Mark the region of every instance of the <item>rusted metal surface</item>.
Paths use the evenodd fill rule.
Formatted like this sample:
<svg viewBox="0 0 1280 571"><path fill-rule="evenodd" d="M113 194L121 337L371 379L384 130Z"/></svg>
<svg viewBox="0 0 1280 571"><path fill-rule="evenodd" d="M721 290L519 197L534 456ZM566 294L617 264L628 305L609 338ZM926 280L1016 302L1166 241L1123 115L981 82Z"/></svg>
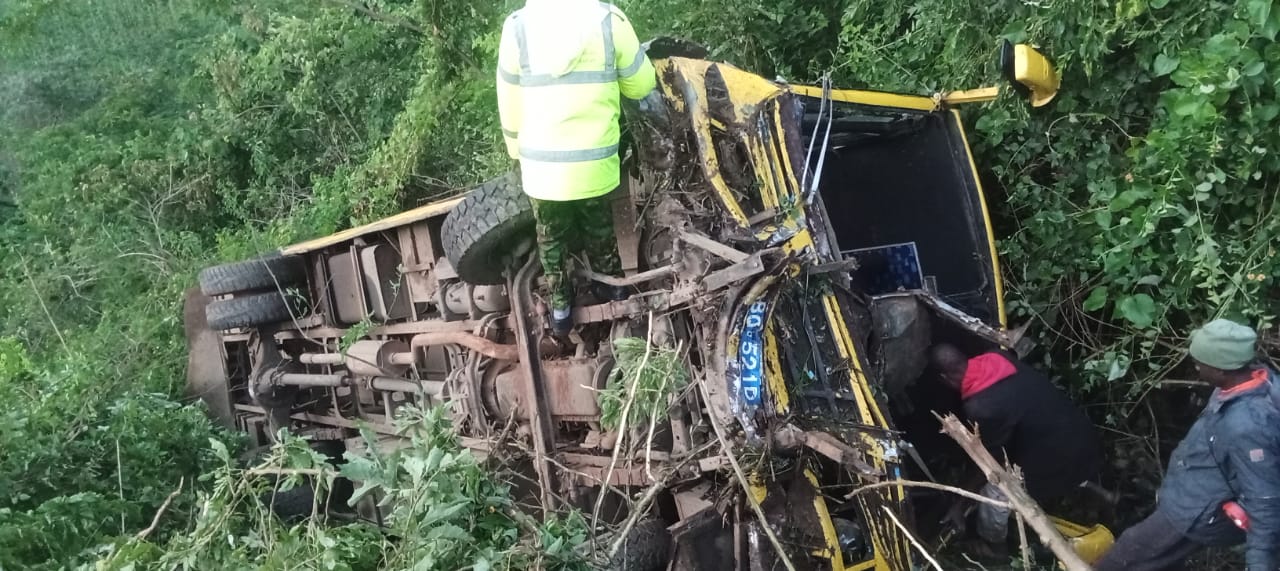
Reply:
<svg viewBox="0 0 1280 571"><path fill-rule="evenodd" d="M348 385L349 379L346 375L338 374L327 374L285 373L273 378L278 384L301 387L338 387Z"/></svg>
<svg viewBox="0 0 1280 571"><path fill-rule="evenodd" d="M738 250L715 240L699 232L689 229L685 229L678 232L678 236L680 240L693 245L728 261L736 264L746 261L750 256L750 254Z"/></svg>
<svg viewBox="0 0 1280 571"><path fill-rule="evenodd" d="M610 473L608 467L590 466L584 466L576 467L575 470L584 476L591 482L597 485L605 480L606 474L610 475L606 484L613 486L649 486L655 483L647 474L643 465L632 467L617 467Z"/></svg>
<svg viewBox="0 0 1280 571"><path fill-rule="evenodd" d="M841 465L854 469L860 474L874 479L884 476L884 472L873 467L863 460L864 453L856 448L826 432L811 431L804 434L804 442L805 446Z"/></svg>
<svg viewBox="0 0 1280 571"><path fill-rule="evenodd" d="M709 291L719 290L733 283L757 276L765 271L765 264L762 258L765 252L758 252L749 256L745 259L735 264L709 274L703 280L703 286Z"/></svg>
<svg viewBox="0 0 1280 571"><path fill-rule="evenodd" d="M370 246L360 249L359 259L367 295L366 300L370 305L371 313L374 320L384 322L409 317L412 313L412 304L409 288L404 286L404 279L400 272L402 262L401 255L390 244Z"/></svg>
<svg viewBox="0 0 1280 571"><path fill-rule="evenodd" d="M336 321L349 324L361 322L369 313L365 300L364 284L354 251L331 256L328 263L330 297L333 301Z"/></svg>
<svg viewBox="0 0 1280 571"><path fill-rule="evenodd" d="M712 487L711 483L704 481L688 489L673 492L673 498L679 515L682 520L686 520L707 509L713 507L713 503L707 499L711 495ZM672 534L675 535L675 529Z"/></svg>
<svg viewBox="0 0 1280 571"><path fill-rule="evenodd" d="M421 394L429 396L438 396L443 393L445 383L441 381L429 381L425 380L419 381L398 378L384 377L374 377L369 380L370 388L381 391L401 392L411 394Z"/></svg>
<svg viewBox="0 0 1280 571"><path fill-rule="evenodd" d="M595 393L591 388L603 388L594 386L598 365L594 359L583 358L552 361L543 361L542 366L542 377L546 392L546 397L553 416L598 417L600 412Z"/></svg>
<svg viewBox="0 0 1280 571"><path fill-rule="evenodd" d="M299 362L310 365L342 365L345 361L345 357L340 353L306 353L297 356Z"/></svg>
<svg viewBox="0 0 1280 571"><path fill-rule="evenodd" d="M676 273L679 269L674 265L669 265L624 277L616 277L585 270L579 270L574 274L593 281L613 286L631 286L638 285L668 277Z"/></svg>
<svg viewBox="0 0 1280 571"><path fill-rule="evenodd" d="M204 400L209 414L217 423L226 428L233 428L235 423L222 337L208 326L205 309L211 299L202 293L198 287L186 290L184 302L184 327L186 335L188 355L187 372L187 395Z"/></svg>
<svg viewBox="0 0 1280 571"><path fill-rule="evenodd" d="M412 349L449 344L461 345L471 350L494 359L509 361L519 361L519 346L501 344L471 333L459 332L437 332L435 333L425 333L414 336L409 344Z"/></svg>
<svg viewBox="0 0 1280 571"><path fill-rule="evenodd" d="M407 353L411 355L411 345L397 340L384 340L364 339L354 343L347 349L344 362L346 367L353 375L364 376L401 376L408 368L408 364L395 363L395 356ZM467 335L462 333L446 333L437 335Z"/></svg>
<svg viewBox="0 0 1280 571"><path fill-rule="evenodd" d="M437 282L432 274L438 256L431 235L430 222L425 220L400 227L397 232L399 247L402 257L403 276L407 285L413 303L427 303L434 301L437 291Z"/></svg>
<svg viewBox="0 0 1280 571"><path fill-rule="evenodd" d="M517 345L520 357L519 362L524 374L524 385L525 401L533 405L530 423L535 455L533 459L535 470L538 475L542 506L550 511L556 508L557 502L552 490L558 489L556 467L552 465L550 454L555 451L555 428L552 422L542 380L539 350L535 332L542 328L535 326L534 306L531 293L538 260L536 256L529 256L527 260L509 283L508 291L517 293L513 299L513 315L517 331Z"/></svg>
<svg viewBox="0 0 1280 571"><path fill-rule="evenodd" d="M600 412L595 392L587 387L594 387L600 370L600 365L595 358L572 358L542 362L542 374L550 416L556 421L591 421L598 420ZM482 383L486 404L495 418L505 418L512 414L517 420L529 420L530 414L527 398L525 373L523 367L512 367L487 373Z"/></svg>
<svg viewBox="0 0 1280 571"><path fill-rule="evenodd" d="M630 176L624 176L620 188L611 195L611 203L620 259L624 272L629 274L638 270L642 226L635 205L633 188L640 185L640 181Z"/></svg>

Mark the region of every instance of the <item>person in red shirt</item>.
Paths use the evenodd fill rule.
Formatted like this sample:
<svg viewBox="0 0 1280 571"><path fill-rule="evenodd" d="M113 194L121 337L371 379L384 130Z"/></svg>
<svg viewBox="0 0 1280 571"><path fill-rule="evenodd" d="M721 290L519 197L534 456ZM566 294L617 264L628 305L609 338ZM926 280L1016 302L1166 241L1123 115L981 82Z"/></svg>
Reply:
<svg viewBox="0 0 1280 571"><path fill-rule="evenodd" d="M953 345L940 343L931 349L930 362L945 384L960 393L964 418L976 425L982 442L995 458L1007 461L1021 468L1028 493L1041 504L1055 500L1097 478L1102 462L1101 442L1090 419L1044 375L1004 352L988 352L969 357ZM980 555L998 556L1006 552L1009 509L982 503L977 506L977 532L985 544ZM998 489L979 475L970 487L988 498L1007 501ZM948 524L963 529L965 504L959 502L948 516Z"/></svg>

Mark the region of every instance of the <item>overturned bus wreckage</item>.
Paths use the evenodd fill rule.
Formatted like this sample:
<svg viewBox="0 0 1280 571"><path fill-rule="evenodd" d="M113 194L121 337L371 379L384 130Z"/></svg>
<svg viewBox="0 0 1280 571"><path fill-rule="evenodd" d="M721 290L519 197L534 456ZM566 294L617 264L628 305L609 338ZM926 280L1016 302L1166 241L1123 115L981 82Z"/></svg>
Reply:
<svg viewBox="0 0 1280 571"><path fill-rule="evenodd" d="M550 336L533 240L531 207L512 176L497 178L458 198L426 205L375 223L281 249L270 256L206 269L186 302L190 387L223 423L268 444L280 429L346 449L366 445L356 427L368 426L393 446L395 410L407 404L447 406L465 446L526 467L537 487L527 490L549 510L575 506L617 529L612 566L630 569L770 568L911 570L914 554L906 533L916 519L904 488L890 487L846 497L853 489L929 468L894 421L892 408L910 414L909 391L923 372L925 350L939 338L975 347L1018 346L1006 327L998 267L982 193L955 103L992 99L998 89L925 97L780 84L705 58L677 42L655 42L650 49L669 108L668 121L631 122L630 181L612 195L618 245L627 275L612 279L579 267L579 275L634 290L626 301L595 300L585 279L579 280L574 331L566 341ZM671 367L658 382L659 415L651 419L628 415L644 363L624 365L620 349L628 343ZM1027 76L1025 61L1020 79L1047 102L1057 80ZM378 507L369 500L358 505L361 514L376 520ZM1021 58L1042 56L1019 46Z"/></svg>

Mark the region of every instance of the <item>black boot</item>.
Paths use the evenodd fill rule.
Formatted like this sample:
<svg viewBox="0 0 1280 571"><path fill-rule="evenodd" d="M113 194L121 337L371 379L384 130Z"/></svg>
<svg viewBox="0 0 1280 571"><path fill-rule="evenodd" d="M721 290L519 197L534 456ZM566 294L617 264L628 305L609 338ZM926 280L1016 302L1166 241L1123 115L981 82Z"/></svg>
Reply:
<svg viewBox="0 0 1280 571"><path fill-rule="evenodd" d="M550 322L552 333L558 337L567 337L573 328L574 323L571 309L558 310L553 308L550 312Z"/></svg>
<svg viewBox="0 0 1280 571"><path fill-rule="evenodd" d="M593 284L592 290L595 296L601 301L621 301L630 297L630 288L627 286L613 286L597 282Z"/></svg>

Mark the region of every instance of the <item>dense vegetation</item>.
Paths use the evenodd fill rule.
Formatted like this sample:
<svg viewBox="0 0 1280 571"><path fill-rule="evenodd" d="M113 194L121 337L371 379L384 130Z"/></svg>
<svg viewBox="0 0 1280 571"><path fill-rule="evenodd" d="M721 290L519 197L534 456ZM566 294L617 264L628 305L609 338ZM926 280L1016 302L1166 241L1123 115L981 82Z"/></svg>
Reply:
<svg viewBox="0 0 1280 571"><path fill-rule="evenodd" d="M505 168L494 111L492 68L501 17L519 4L429 0L100 0L11 0L0 4L0 335L0 545L0 569L71 567L105 557L104 566L260 567L370 568L382 562L430 568L526 565L529 541L562 548L576 540L572 523L537 531L504 509L503 491L437 433L405 454L422 462L459 462L453 486L436 487L397 467L378 476L387 490L424 493L440 518L481 540L450 550L459 537L416 537L413 526L395 529L410 541L394 546L366 528L292 527L256 519L233 461L236 440L211 428L198 406L182 400L181 296L198 268L375 218L467 186ZM1054 57L1064 77L1063 91L1049 108L1032 110L1015 96L965 111L999 231L1013 314L1033 321L1048 350L1041 354L1080 394L1102 404L1098 420L1123 425L1153 382L1178 370L1184 333L1196 322L1224 312L1272 330L1280 218L1274 215L1280 171L1279 7L1269 0L834 0L619 1L643 36L675 33L713 46L715 56L771 77L810 81L830 69L839 84L921 93L993 83L997 39L1034 42ZM137 540L156 510L184 482L154 531ZM491 519L471 504L479 498L498 509Z"/></svg>

